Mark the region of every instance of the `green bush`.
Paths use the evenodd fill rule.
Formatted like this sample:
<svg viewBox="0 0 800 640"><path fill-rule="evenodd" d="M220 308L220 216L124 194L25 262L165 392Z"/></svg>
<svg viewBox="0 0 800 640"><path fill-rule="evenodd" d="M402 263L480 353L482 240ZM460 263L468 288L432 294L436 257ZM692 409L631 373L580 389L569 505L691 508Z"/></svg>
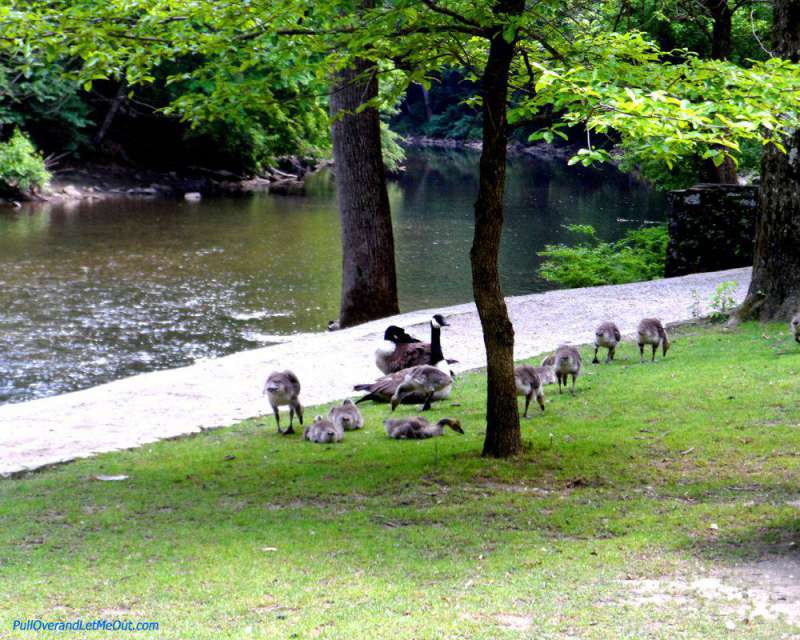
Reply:
<svg viewBox="0 0 800 640"><path fill-rule="evenodd" d="M576 246L548 245L538 255L547 259L539 268L538 274L548 281L570 288L625 283L663 278L668 237L666 225L630 230L622 240L610 243L600 241L596 236L594 228L589 225L568 225L568 229L585 237Z"/></svg>
<svg viewBox="0 0 800 640"><path fill-rule="evenodd" d="M34 191L43 187L49 179L50 175L46 168L44 160L27 137L17 129L8 141L0 144L0 195L15 197L30 195Z"/></svg>

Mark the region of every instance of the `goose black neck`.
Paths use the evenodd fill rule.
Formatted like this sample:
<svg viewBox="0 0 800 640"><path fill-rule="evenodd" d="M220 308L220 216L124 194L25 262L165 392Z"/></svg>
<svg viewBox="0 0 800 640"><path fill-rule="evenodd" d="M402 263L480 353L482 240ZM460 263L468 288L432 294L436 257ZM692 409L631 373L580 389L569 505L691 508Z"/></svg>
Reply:
<svg viewBox="0 0 800 640"><path fill-rule="evenodd" d="M441 333L441 328L433 323L431 323L431 349L430 364L434 366L444 359L444 356L442 351L440 335Z"/></svg>

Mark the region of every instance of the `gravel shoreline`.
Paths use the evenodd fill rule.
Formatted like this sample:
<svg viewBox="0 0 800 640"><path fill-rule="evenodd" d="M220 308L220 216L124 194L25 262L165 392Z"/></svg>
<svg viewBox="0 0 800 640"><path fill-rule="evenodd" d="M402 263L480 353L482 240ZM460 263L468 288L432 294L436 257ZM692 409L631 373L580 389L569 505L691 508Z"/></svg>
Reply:
<svg viewBox="0 0 800 640"><path fill-rule="evenodd" d="M388 324L404 325L412 334L427 335L427 321L433 310L421 310L335 332L291 335L283 343L202 362L187 367L143 374L77 392L0 407L0 475L7 476L99 453L127 448L229 424L271 411L261 393L266 374L275 369L293 368L302 382L301 400L306 407L351 396L353 384L370 381L379 375L373 360L374 347ZM591 342L595 326L605 320L615 320L624 335L632 334L643 316L656 316L669 323L691 319L693 305L697 304L701 313L709 312L709 299L721 282L737 281L736 301L742 301L750 281L749 267L632 284L555 291L506 298L516 334L515 355L519 360L554 348L562 342L581 344ZM460 360L453 368L459 373L486 365L479 320L473 303L439 309L452 324L442 337L446 356ZM270 414L267 429L275 428ZM457 384L452 397L458 398Z"/></svg>

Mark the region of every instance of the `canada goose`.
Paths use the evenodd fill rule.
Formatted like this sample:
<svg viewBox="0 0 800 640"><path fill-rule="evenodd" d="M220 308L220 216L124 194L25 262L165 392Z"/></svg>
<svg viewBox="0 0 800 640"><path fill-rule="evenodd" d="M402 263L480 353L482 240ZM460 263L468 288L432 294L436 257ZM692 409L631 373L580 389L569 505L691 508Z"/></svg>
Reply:
<svg viewBox="0 0 800 640"><path fill-rule="evenodd" d="M594 341L595 351L593 362L595 364L600 363L597 356L599 348L607 348L608 350L605 362L607 364L614 359L615 350L621 339L621 334L616 324L612 322L604 322L596 328Z"/></svg>
<svg viewBox="0 0 800 640"><path fill-rule="evenodd" d="M796 342L800 343L800 312L796 313L790 323L790 330Z"/></svg>
<svg viewBox="0 0 800 640"><path fill-rule="evenodd" d="M565 389L567 386L568 376L572 375L572 383L571 394L575 395L575 387L576 379L580 373L582 361L580 354L576 348L568 345L560 345L553 354L545 358L542 362L543 366L552 366L559 386L559 393L562 393L562 384Z"/></svg>
<svg viewBox="0 0 800 640"><path fill-rule="evenodd" d="M298 399L301 388L298 378L292 371L287 370L280 372L273 372L268 376L262 393L267 395L274 414L279 434L294 434L292 423L296 412L302 427L303 421L303 408ZM289 405L290 425L286 431L282 431L280 425L279 407Z"/></svg>
<svg viewBox="0 0 800 640"><path fill-rule="evenodd" d="M656 352L660 343L662 347L664 358L670 346L669 338L660 320L653 318L646 318L641 320L637 328L638 338L638 344L640 351L640 362L644 363L644 349L645 345L651 345L652 349L652 361L654 361Z"/></svg>
<svg viewBox="0 0 800 640"><path fill-rule="evenodd" d="M321 415L317 415L311 425L305 428L303 436L305 440L318 443L327 443L342 442L344 435L343 429Z"/></svg>
<svg viewBox="0 0 800 640"><path fill-rule="evenodd" d="M431 342L425 343L407 333L400 327L392 325L387 328L384 334L384 343L375 351L375 361L378 368L385 374L393 373L411 367L426 364L436 365L440 360L444 360L441 344L441 328L449 325L441 314L434 314L430 320L431 332ZM454 360L448 360L447 363L454 363Z"/></svg>
<svg viewBox="0 0 800 640"><path fill-rule="evenodd" d="M422 417L411 417L407 418L397 418L384 420L384 425L387 436L394 439L424 439L434 437L442 436L446 425L458 433L463 434L464 432L459 421L448 418L441 419L436 424L432 424Z"/></svg>
<svg viewBox="0 0 800 640"><path fill-rule="evenodd" d="M545 410L543 390L541 380L537 374L535 367L528 365L519 365L514 370L515 383L518 396L525 396L525 406L524 417L528 418L528 411L531 400L535 395L542 412Z"/></svg>
<svg viewBox="0 0 800 640"><path fill-rule="evenodd" d="M429 365L421 365L383 376L373 383L355 385L353 389L368 392L356 401L357 404L367 400L392 403L392 411L396 408L397 404L423 402L425 409L430 408L430 402L446 399L451 394L453 378L440 368ZM447 364L442 360L439 367L446 368Z"/></svg>
<svg viewBox="0 0 800 640"><path fill-rule="evenodd" d="M335 426L343 431L347 431L360 429L363 425L363 418L359 410L350 399L345 399L341 406L333 407L329 410L328 418L333 422Z"/></svg>

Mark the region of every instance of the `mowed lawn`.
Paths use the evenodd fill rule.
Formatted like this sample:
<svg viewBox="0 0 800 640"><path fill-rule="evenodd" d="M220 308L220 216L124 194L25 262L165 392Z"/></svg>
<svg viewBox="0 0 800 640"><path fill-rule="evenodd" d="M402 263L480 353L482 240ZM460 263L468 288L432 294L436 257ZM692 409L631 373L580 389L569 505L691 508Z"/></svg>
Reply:
<svg viewBox="0 0 800 640"><path fill-rule="evenodd" d="M459 377L450 402L436 404L429 417L459 417L467 434L416 442L391 441L382 432L387 405L365 407L366 429L346 435L343 444L324 446L276 435L272 415L190 437L96 457L0 483L0 638L42 637L12 630L13 619L92 620L99 618L160 622L159 632L145 635L95 632L89 637L220 638L763 638L800 637L800 604L757 571L800 568L800 349L783 326L748 324L731 333L717 326L688 326L674 332L674 346L665 360L639 365L636 345L626 342L613 365L591 365L591 348L584 348L584 371L574 398L547 387L546 412L531 407L532 418L523 422L524 455L511 461L482 460L484 381L481 371ZM92 478L99 474L126 474L127 481L105 483ZM305 409L308 421L329 407ZM405 406L397 414L413 414L417 408ZM85 637L64 632L47 637Z"/></svg>

